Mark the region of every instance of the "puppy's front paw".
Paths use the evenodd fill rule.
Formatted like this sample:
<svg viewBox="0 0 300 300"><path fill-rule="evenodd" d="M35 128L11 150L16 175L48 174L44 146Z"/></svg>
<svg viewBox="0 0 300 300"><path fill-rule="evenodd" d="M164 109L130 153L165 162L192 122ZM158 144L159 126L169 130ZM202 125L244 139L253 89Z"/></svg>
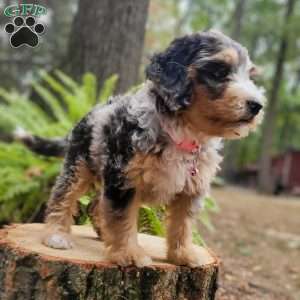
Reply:
<svg viewBox="0 0 300 300"><path fill-rule="evenodd" d="M146 254L142 248L138 246L134 246L136 247L131 247L126 249L116 250L118 251L108 250L107 253L107 257L110 262L117 264L121 266L125 266L134 265L138 267L143 267L151 264L152 263L152 259L148 256Z"/></svg>
<svg viewBox="0 0 300 300"><path fill-rule="evenodd" d="M169 261L177 265L186 265L190 267L197 267L203 264L201 261L201 259L194 249L193 245L186 247L181 247L173 250L169 250L168 253L167 257Z"/></svg>
<svg viewBox="0 0 300 300"><path fill-rule="evenodd" d="M51 248L60 249L68 249L73 248L74 245L68 234L63 233L59 232L54 232L56 233L51 233L45 236L45 237L43 240L44 245L45 245Z"/></svg>

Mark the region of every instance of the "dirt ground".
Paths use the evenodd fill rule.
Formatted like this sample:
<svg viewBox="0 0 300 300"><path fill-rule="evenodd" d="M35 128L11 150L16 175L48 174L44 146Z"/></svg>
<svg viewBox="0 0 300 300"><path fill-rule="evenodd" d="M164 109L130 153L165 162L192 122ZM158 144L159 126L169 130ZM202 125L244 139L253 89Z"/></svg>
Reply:
<svg viewBox="0 0 300 300"><path fill-rule="evenodd" d="M212 194L222 210L211 218L216 230L211 233L201 227L202 234L207 244L220 258L222 262L220 273L219 286L216 300L283 300L287 299L300 300L300 198L294 198L285 196L275 197L260 195L254 191L235 187L214 188Z"/></svg>

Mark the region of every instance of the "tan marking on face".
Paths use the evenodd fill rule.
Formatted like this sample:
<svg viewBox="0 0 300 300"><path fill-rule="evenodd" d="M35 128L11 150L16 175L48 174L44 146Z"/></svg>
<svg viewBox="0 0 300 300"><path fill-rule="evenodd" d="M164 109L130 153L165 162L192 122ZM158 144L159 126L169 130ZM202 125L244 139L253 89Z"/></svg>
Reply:
<svg viewBox="0 0 300 300"><path fill-rule="evenodd" d="M239 61L239 57L237 51L233 48L227 48L223 50L215 55L214 55L210 58L214 59L218 59L223 61L229 64L233 65L237 65Z"/></svg>
<svg viewBox="0 0 300 300"><path fill-rule="evenodd" d="M221 98L223 99L212 100L208 92L204 86L199 85L195 87L193 96L192 104L189 108L183 115L188 121L200 129L209 134L216 135L223 131L224 125L227 123L237 121L240 115L240 108L239 101L232 95L228 95Z"/></svg>
<svg viewBox="0 0 300 300"><path fill-rule="evenodd" d="M230 138L239 138L247 135L250 129L253 130L258 119L261 119L261 112L249 123L240 123L239 121L245 116L247 108L246 103L249 98L246 92L229 83L227 89L226 87L221 98L215 100L211 99L210 95L204 85L198 85L194 88L193 95L192 105L184 112L182 117L192 124L196 129L209 135Z"/></svg>

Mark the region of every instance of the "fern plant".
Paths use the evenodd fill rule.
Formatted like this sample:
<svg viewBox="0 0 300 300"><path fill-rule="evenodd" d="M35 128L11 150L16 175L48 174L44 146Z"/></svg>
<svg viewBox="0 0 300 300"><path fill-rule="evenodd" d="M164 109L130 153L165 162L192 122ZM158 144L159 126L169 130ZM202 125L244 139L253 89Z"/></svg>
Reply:
<svg viewBox="0 0 300 300"><path fill-rule="evenodd" d="M50 88L46 88L41 83L37 82L32 83L33 88L51 110L53 117L49 116L40 106L23 95L15 91L7 91L0 88L0 132L13 132L18 126L33 134L45 137L65 136L75 123L97 103L106 99L112 94L118 77L113 76L106 81L101 92L97 94L96 77L92 74L88 73L83 76L81 83L77 83L65 74L59 71L55 71L55 75L51 76L45 72L41 72L40 77ZM50 189L60 169L61 160L54 158L48 158L36 155L19 143L8 143L0 142L0 223L28 221L33 218L48 197Z"/></svg>
<svg viewBox="0 0 300 300"><path fill-rule="evenodd" d="M101 91L97 93L96 77L90 73L85 74L79 84L71 78L57 69L52 76L42 71L40 77L48 86L47 88L39 82L34 82L31 86L49 108L52 113L50 117L39 105L16 91L7 91L0 88L0 132L12 132L19 127L33 134L44 137L64 137L74 125L97 103L105 102L113 93L118 76L111 76L105 83ZM0 142L0 223L29 221L33 219L47 199L52 185L60 169L61 159L44 157L33 153L21 144L16 142L10 143ZM162 222L165 212L164 208L151 208L147 206L143 206L140 211L139 224L139 231L161 236L166 235ZM207 198L204 203L204 208L199 220L208 228L213 228L209 219L209 213L215 205L212 199ZM86 213L86 208L89 202L89 197L85 196L80 199L82 216L76 220L80 223L89 223ZM201 237L195 230L194 236L196 243L203 244Z"/></svg>

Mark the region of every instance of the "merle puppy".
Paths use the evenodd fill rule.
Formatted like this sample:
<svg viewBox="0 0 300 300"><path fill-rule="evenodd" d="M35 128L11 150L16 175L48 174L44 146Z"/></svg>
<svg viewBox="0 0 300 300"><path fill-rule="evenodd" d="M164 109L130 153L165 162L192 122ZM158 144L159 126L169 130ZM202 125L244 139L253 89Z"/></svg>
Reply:
<svg viewBox="0 0 300 300"><path fill-rule="evenodd" d="M258 72L250 60L246 49L220 32L206 31L185 36L174 40L166 50L153 56L146 70L147 80L137 93L114 97L104 105L98 105L75 126L66 140L48 141L37 137L29 136L23 137L23 141L35 151L45 154L65 155L64 165L55 185L48 203L44 244L50 247L65 249L72 247L70 231L73 218L77 213L77 200L93 185L100 183L101 187L91 205L90 212L94 227L105 243L107 256L110 261L124 266L132 264L143 266L151 263L151 259L137 243L137 217L139 208L142 203L163 204L168 208L167 231L168 259L175 264L194 266L199 265L199 259L195 254L192 242L192 221L202 198L209 193L210 183L215 175L221 161L220 151L222 138L232 139L244 137L261 121L264 99L263 92L253 83L252 78Z"/></svg>

